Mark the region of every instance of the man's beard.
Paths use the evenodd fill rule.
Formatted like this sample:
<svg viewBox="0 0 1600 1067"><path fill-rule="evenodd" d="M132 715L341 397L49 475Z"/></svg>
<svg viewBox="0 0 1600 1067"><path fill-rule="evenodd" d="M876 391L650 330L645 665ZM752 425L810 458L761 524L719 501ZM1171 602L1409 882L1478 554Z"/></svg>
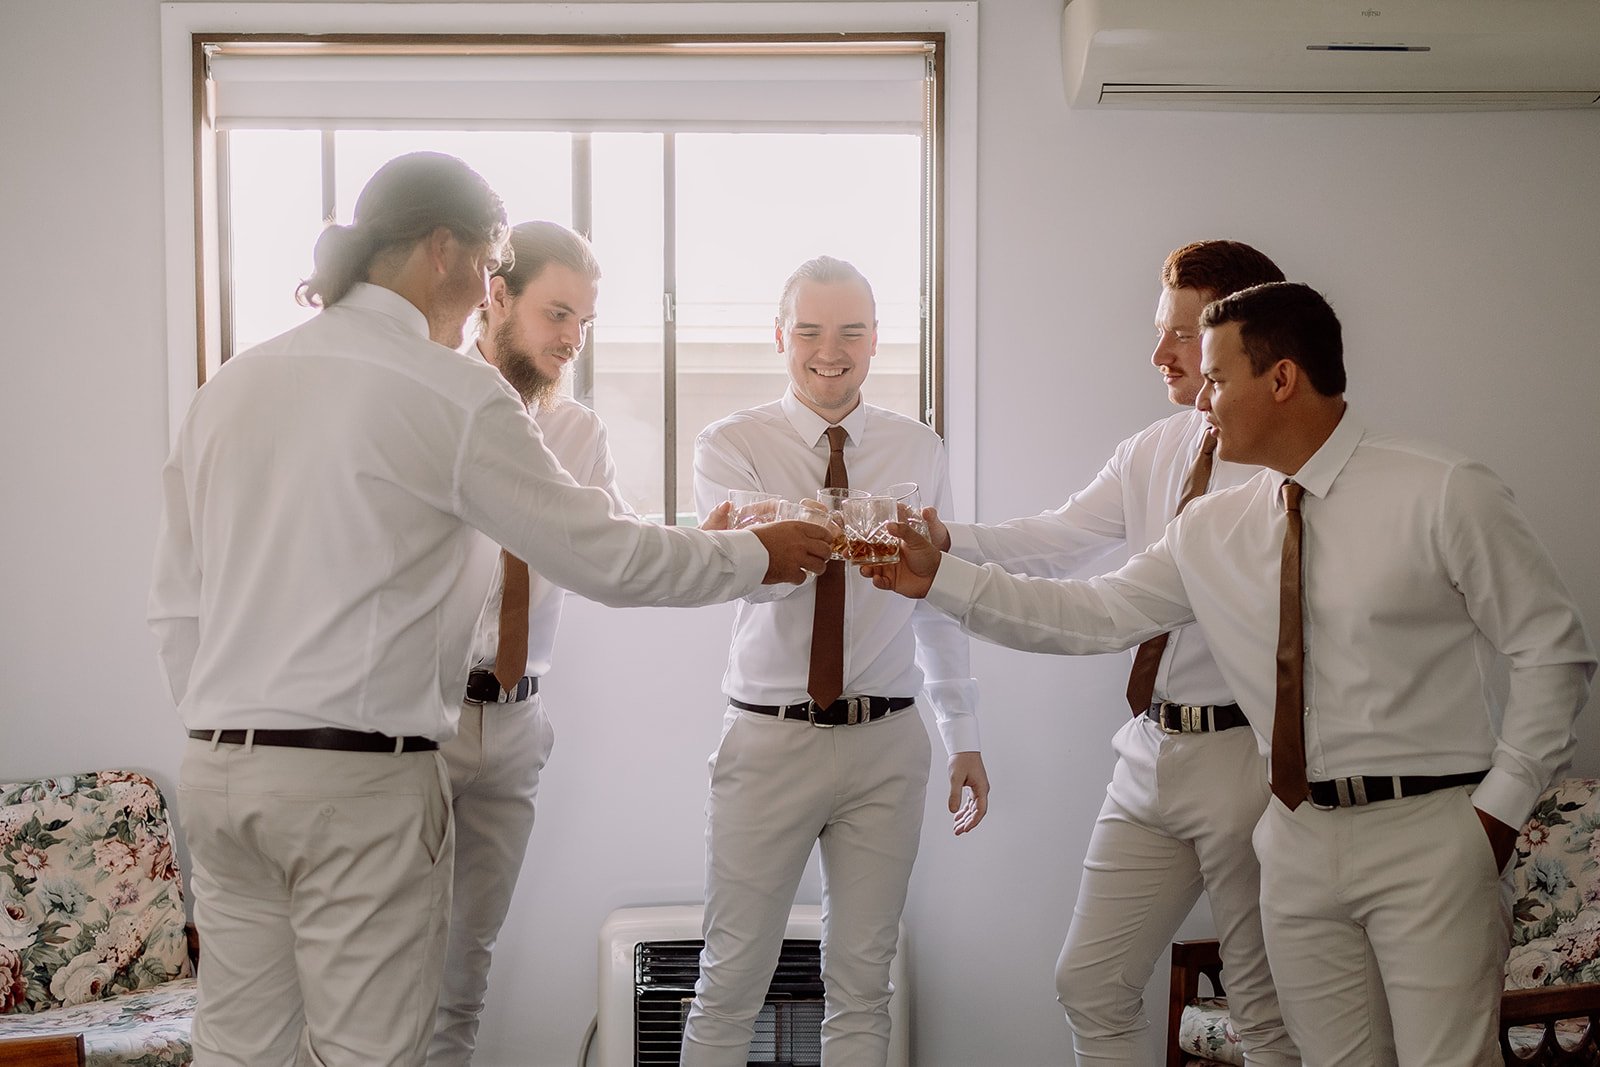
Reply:
<svg viewBox="0 0 1600 1067"><path fill-rule="evenodd" d="M556 394L560 384L560 376L552 377L540 372L532 355L520 345L513 320L507 318L496 330L493 339L499 369L508 382L530 408L542 405Z"/></svg>

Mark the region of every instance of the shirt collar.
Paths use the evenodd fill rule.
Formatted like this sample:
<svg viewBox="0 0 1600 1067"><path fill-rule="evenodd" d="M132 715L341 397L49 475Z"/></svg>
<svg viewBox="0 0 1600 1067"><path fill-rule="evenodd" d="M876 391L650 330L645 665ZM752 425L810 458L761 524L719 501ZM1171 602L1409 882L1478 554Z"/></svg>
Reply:
<svg viewBox="0 0 1600 1067"><path fill-rule="evenodd" d="M357 282L334 306L357 308L384 314L398 321L402 326L424 338L429 336L428 322L422 311L400 294L385 287L365 282Z"/></svg>
<svg viewBox="0 0 1600 1067"><path fill-rule="evenodd" d="M795 393L791 384L780 401L780 406L786 418L803 441L812 446L825 439L826 430L832 424L805 405ZM867 419L867 405L864 400L838 423L845 428L848 441L860 447Z"/></svg>
<svg viewBox="0 0 1600 1067"><path fill-rule="evenodd" d="M1354 452L1365 432L1365 428L1353 415L1347 406L1335 428L1319 448L1292 477L1280 474L1278 479L1279 489L1278 499L1282 500L1281 485L1292 479L1314 497L1323 498Z"/></svg>

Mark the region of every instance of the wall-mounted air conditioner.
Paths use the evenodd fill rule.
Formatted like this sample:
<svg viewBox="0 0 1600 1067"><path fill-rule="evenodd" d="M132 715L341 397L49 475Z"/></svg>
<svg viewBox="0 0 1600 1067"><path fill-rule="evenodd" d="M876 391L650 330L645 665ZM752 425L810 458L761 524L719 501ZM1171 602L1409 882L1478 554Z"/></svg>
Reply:
<svg viewBox="0 0 1600 1067"><path fill-rule="evenodd" d="M699 904L626 908L613 911L601 928L599 943L599 981L596 1042L599 1067L665 1067L679 1064L683 1028L698 972L703 913ZM815 1067L821 1063L820 1051L823 993L820 972L821 915L818 906L795 906L791 911L779 962L757 1023L748 1063L786 1067ZM908 992L903 973L904 929L891 973L895 993L890 1002L891 1032L889 1067L907 1067Z"/></svg>
<svg viewBox="0 0 1600 1067"><path fill-rule="evenodd" d="M1401 110L1501 110L1600 106L1600 0L1067 0L1062 23L1065 88L1072 106L1202 110L1368 111Z"/></svg>

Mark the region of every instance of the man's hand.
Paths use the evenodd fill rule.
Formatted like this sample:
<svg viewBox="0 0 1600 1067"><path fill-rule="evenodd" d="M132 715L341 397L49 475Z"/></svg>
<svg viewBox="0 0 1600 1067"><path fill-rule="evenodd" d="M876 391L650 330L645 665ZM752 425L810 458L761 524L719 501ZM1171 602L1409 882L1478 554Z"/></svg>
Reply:
<svg viewBox="0 0 1600 1067"><path fill-rule="evenodd" d="M801 583L810 574L820 573L826 566L831 552L831 538L827 527L804 521L783 521L754 526L749 528L761 540L769 555L769 566L761 584Z"/></svg>
<svg viewBox="0 0 1600 1067"><path fill-rule="evenodd" d="M950 791L948 809L952 813L954 834L958 836L976 828L986 814L990 785L980 752L971 751L954 753L949 760Z"/></svg>
<svg viewBox="0 0 1600 1067"><path fill-rule="evenodd" d="M918 599L925 597L934 580L942 555L941 551L905 523L890 523L886 529L901 541L900 556L898 563L862 565L861 574L871 579L877 588L893 591L909 598Z"/></svg>
<svg viewBox="0 0 1600 1067"><path fill-rule="evenodd" d="M947 526L940 520L935 508L930 506L923 509L922 516L928 527L928 541L942 552L949 552L952 542Z"/></svg>
<svg viewBox="0 0 1600 1067"><path fill-rule="evenodd" d="M701 523L699 529L707 531L724 531L732 528L731 516L732 512L732 502L725 500L715 506Z"/></svg>
<svg viewBox="0 0 1600 1067"><path fill-rule="evenodd" d="M1492 847L1497 871L1504 871L1514 849L1518 835L1517 829L1507 825L1481 810L1474 808Z"/></svg>

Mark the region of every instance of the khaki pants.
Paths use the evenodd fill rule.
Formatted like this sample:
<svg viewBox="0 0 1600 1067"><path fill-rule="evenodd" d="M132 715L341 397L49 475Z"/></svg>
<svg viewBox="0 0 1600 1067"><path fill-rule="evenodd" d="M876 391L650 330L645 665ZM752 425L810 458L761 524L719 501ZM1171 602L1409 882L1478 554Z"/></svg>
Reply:
<svg viewBox="0 0 1600 1067"><path fill-rule="evenodd" d="M228 745L192 739L185 750L179 785L180 815L193 860L194 913L200 935L199 1006L193 1029L196 1067L274 1067L294 1065L373 1067L421 1064L437 1001L449 906L453 837L444 760L435 752L392 754Z"/></svg>
<svg viewBox="0 0 1600 1067"><path fill-rule="evenodd" d="M1105 801L1090 838L1072 923L1056 968L1057 991L1073 1032L1073 1047L1079 1067L1143 1067L1149 1057L1143 1050L1148 1021L1143 996L1153 970L1204 888L1220 942L1231 1020L1241 1040L1245 1062L1253 1067L1294 1067L1301 1062L1284 1026L1264 948L1260 912L1260 876L1251 836L1269 797L1265 763L1252 730L1244 726L1216 733L1168 734L1142 715L1125 723L1114 740L1118 759Z"/></svg>
<svg viewBox="0 0 1600 1067"><path fill-rule="evenodd" d="M813 846L820 845L823 892L822 974L825 990L821 1061L828 1067L883 1067L889 1040L890 970L913 862L918 851L931 753L926 729L915 706L868 724L824 728L733 709L713 764L707 835L707 900L701 972L685 1027L682 1067L744 1067L756 1018L776 965L796 890Z"/></svg>
<svg viewBox="0 0 1600 1067"><path fill-rule="evenodd" d="M1494 868L1491 847L1472 806L1468 789L1458 787L1398 800L1326 811L1304 804L1292 812L1273 799L1254 836L1262 870L1262 916L1268 954L1287 1025L1308 1067L1499 1067L1497 1025L1510 932L1509 887Z"/></svg>
<svg viewBox="0 0 1600 1067"><path fill-rule="evenodd" d="M463 704L458 734L440 748L449 769L456 836L453 895L447 951L437 1019L427 1058L429 1067L463 1067L471 1061L488 983L492 952L511 903L535 819L535 802L541 773L553 746L553 732L538 694L520 703Z"/></svg>

